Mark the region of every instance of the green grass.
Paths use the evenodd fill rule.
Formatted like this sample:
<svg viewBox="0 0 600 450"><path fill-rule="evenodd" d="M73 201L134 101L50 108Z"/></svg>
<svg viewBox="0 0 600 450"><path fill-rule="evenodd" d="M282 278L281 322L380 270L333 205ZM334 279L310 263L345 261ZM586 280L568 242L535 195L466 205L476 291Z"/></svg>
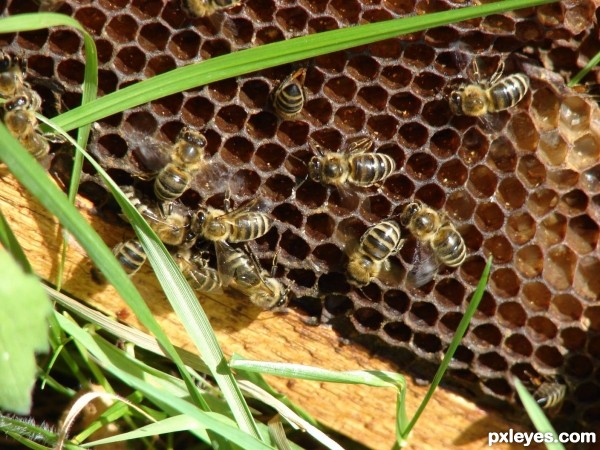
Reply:
<svg viewBox="0 0 600 450"><path fill-rule="evenodd" d="M72 26L83 34L86 52L86 66L82 105L54 118L48 126L63 132L78 128L77 147L74 182L67 197L52 184L43 170L7 131L4 126L0 126L0 158L20 181L81 245L142 323L156 338L152 347L148 337L142 338L126 328L115 328L83 308L68 303L60 293L49 290L49 296L88 320L124 339L144 341L150 349L164 352L176 365L180 377L175 377L154 368L99 336L91 329L83 328L68 316L57 312L51 317L52 329L50 341L56 354L51 363L66 368L86 386L88 376L107 391L114 391L115 379L131 387L148 413L158 421L142 428L148 421L118 404L106 413L106 420L124 417L133 433L125 438L143 439L145 435L186 431L213 447L254 449L273 448L268 427L255 421L243 395L257 396L272 405L290 423L301 423L317 439L330 448L337 448L318 430L318 423L297 406L275 394L259 375L265 373L324 382L353 383L395 389L397 394L397 446L403 446L440 381L482 295L490 268L489 262L471 302L424 401L410 420L405 410L406 389L404 379L398 374L371 371L333 372L325 369L270 362L247 361L240 358L226 359L199 303L159 239L109 178L105 179L147 252L149 260L170 302L202 358L190 368L189 356L173 346L152 315L144 300L118 264L109 249L73 206L82 160L87 156L81 147L86 143L91 123L104 117L165 96L212 82L270 67L305 59L453 22L552 2L548 0L509 0L482 6L352 27L253 48L173 70L97 99L97 59L93 41L74 19L56 14L42 13L0 19L0 33L32 30L58 25ZM41 436L42 441L52 443L57 434L40 426L0 416L0 428L30 448L39 448L28 433ZM7 222L0 219L0 238L4 246L27 271L30 267ZM54 389L71 392L51 377L49 369L45 372L45 381ZM231 369L251 380L240 384ZM202 373L209 373L217 385L206 384Z"/></svg>

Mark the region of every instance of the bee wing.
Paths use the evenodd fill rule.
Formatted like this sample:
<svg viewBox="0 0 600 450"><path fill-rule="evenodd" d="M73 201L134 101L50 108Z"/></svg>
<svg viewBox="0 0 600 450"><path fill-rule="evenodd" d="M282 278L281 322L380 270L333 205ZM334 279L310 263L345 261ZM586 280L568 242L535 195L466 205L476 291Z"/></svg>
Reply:
<svg viewBox="0 0 600 450"><path fill-rule="evenodd" d="M215 246L217 263L217 267L223 286L227 286L231 284L235 276L235 270L231 261L237 257L237 251L223 241L214 242Z"/></svg>
<svg viewBox="0 0 600 450"><path fill-rule="evenodd" d="M418 243L414 256L411 262L411 266L412 266L407 275L406 281L408 285L414 288L418 288L430 282L434 277L440 266L439 262L432 250L430 246L426 244Z"/></svg>
<svg viewBox="0 0 600 450"><path fill-rule="evenodd" d="M330 191L328 202L332 203L338 207L343 210L349 211L353 211L357 209L359 202L359 198L356 192L353 191L351 187L347 186L343 186L331 186Z"/></svg>
<svg viewBox="0 0 600 450"><path fill-rule="evenodd" d="M171 149L173 148L165 143L156 141L147 137L143 137L137 141L138 145L134 147L131 153L131 157L139 169L139 173L134 173L135 177L149 179L154 176L171 161Z"/></svg>
<svg viewBox="0 0 600 450"><path fill-rule="evenodd" d="M265 212L267 205L261 198L255 198L239 207L232 210L218 217L217 216L217 220L231 223L235 222L235 218L240 216L246 213L251 213L258 212L260 213Z"/></svg>
<svg viewBox="0 0 600 450"><path fill-rule="evenodd" d="M373 146L373 141L368 137L364 137L350 143L344 151L344 153L353 154L359 154L364 153L370 151Z"/></svg>

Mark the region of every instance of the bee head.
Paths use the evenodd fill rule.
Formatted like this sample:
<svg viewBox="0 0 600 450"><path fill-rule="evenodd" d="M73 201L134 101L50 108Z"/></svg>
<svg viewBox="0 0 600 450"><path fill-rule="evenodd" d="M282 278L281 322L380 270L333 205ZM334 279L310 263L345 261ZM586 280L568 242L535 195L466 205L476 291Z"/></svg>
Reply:
<svg viewBox="0 0 600 450"><path fill-rule="evenodd" d="M450 108L454 114L463 114L462 99L462 95L463 91L461 90L456 90L451 92L449 102Z"/></svg>
<svg viewBox="0 0 600 450"><path fill-rule="evenodd" d="M26 96L17 96L12 99L4 104L5 111L12 111L20 109L28 109L30 106L30 99Z"/></svg>
<svg viewBox="0 0 600 450"><path fill-rule="evenodd" d="M416 202L410 202L404 209L400 217L400 222L402 226L406 227L410 222L415 215L421 208L420 204Z"/></svg>

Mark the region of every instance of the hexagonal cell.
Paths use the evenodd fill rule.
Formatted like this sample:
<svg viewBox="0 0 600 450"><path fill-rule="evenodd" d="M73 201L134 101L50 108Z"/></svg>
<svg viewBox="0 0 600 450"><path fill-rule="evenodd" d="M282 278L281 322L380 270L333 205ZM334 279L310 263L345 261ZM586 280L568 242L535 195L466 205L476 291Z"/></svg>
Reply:
<svg viewBox="0 0 600 450"><path fill-rule="evenodd" d="M271 200L276 201L283 201L291 196L295 186L295 182L286 176L277 174L275 174L268 179L264 185L264 190L266 194Z"/></svg>
<svg viewBox="0 0 600 450"><path fill-rule="evenodd" d="M307 180L296 189L296 200L307 207L313 209L318 207L324 204L327 197L327 188L318 183L316 183L310 180Z"/></svg>
<svg viewBox="0 0 600 450"><path fill-rule="evenodd" d="M252 138L259 140L271 138L275 136L277 129L277 119L273 114L263 111L256 114L250 115L246 123L245 129Z"/></svg>
<svg viewBox="0 0 600 450"><path fill-rule="evenodd" d="M544 278L549 284L557 289L566 289L572 285L574 276L575 268L577 261L577 257L570 248L563 245L552 247L547 253L547 257L543 273Z"/></svg>
<svg viewBox="0 0 600 450"><path fill-rule="evenodd" d="M355 107L342 107L337 110L334 117L334 122L337 128L347 133L352 134L359 132L365 126L365 114L362 109Z"/></svg>
<svg viewBox="0 0 600 450"><path fill-rule="evenodd" d="M558 331L557 327L551 320L544 316L535 316L528 319L526 326L528 330L528 337L535 342L542 342L547 340L552 339L557 335Z"/></svg>
<svg viewBox="0 0 600 450"><path fill-rule="evenodd" d="M331 237L334 231L335 227L335 221L328 215L324 213L315 214L308 217L306 223L305 230L308 236L318 241Z"/></svg>
<svg viewBox="0 0 600 450"><path fill-rule="evenodd" d="M484 254L487 256L492 255L494 263L500 264L507 263L511 261L513 256L513 251L511 243L502 235L498 235L487 239L484 243Z"/></svg>
<svg viewBox="0 0 600 450"><path fill-rule="evenodd" d="M220 109L215 118L215 124L220 130L226 133L236 133L240 131L244 125L247 117L246 110L236 105L231 105Z"/></svg>
<svg viewBox="0 0 600 450"><path fill-rule="evenodd" d="M232 101L238 94L238 85L237 80L233 79L228 79L212 83L207 86L211 98L216 102L223 102L223 103ZM238 105L226 105L230 107Z"/></svg>
<svg viewBox="0 0 600 450"><path fill-rule="evenodd" d="M458 159L454 159L446 162L440 167L437 174L437 178L440 182L440 183L449 188L455 188L464 185L468 176L468 171L466 166Z"/></svg>
<svg viewBox="0 0 600 450"><path fill-rule="evenodd" d="M430 72L419 72L415 77L413 81L413 88L415 92L423 96L430 96L438 92L444 87L445 83L444 79L440 76L434 73Z"/></svg>
<svg viewBox="0 0 600 450"><path fill-rule="evenodd" d="M504 214L498 205L492 202L487 202L485 203L481 203L477 208L475 212L475 222L480 230L484 232L492 232L501 228L504 221Z"/></svg>
<svg viewBox="0 0 600 450"><path fill-rule="evenodd" d="M347 64L347 72L358 81L366 82L375 79L380 67L379 63L371 57L366 55L357 55L350 59Z"/></svg>
<svg viewBox="0 0 600 450"><path fill-rule="evenodd" d="M138 23L133 17L125 14L121 14L113 17L107 24L105 30L107 34L113 41L123 43L134 40L138 32Z"/></svg>
<svg viewBox="0 0 600 450"><path fill-rule="evenodd" d="M470 196L466 190L458 190L451 193L447 198L445 208L448 215L453 218L459 221L464 221L469 219L472 217L476 203L474 199Z"/></svg>
<svg viewBox="0 0 600 450"><path fill-rule="evenodd" d="M537 238L540 244L546 248L558 243L562 242L565 236L567 225L567 221L564 216L555 212L553 212L546 216L538 227Z"/></svg>
<svg viewBox="0 0 600 450"><path fill-rule="evenodd" d="M488 353L482 354L478 357L477 362L479 366L481 366L484 371L489 370L499 372L505 371L508 369L508 365L506 359L497 352L493 351Z"/></svg>
<svg viewBox="0 0 600 450"><path fill-rule="evenodd" d="M308 21L308 14L302 7L293 7L291 8L279 9L276 13L276 20L282 27L286 31L292 33L299 33L303 31Z"/></svg>
<svg viewBox="0 0 600 450"><path fill-rule="evenodd" d="M413 324L418 327L428 326L429 327L433 326L437 323L438 319L439 313L436 307L432 303L428 302L413 302L409 313L408 317Z"/></svg>
<svg viewBox="0 0 600 450"><path fill-rule="evenodd" d="M445 306L449 306L449 307L461 305L465 297L466 293L465 287L456 279L446 278L436 284L434 292L435 298Z"/></svg>
<svg viewBox="0 0 600 450"><path fill-rule="evenodd" d="M384 114L385 115L371 116L367 121L367 129L370 134L376 136L380 139L392 139L395 135L398 124L398 121L394 117L390 115Z"/></svg>
<svg viewBox="0 0 600 450"><path fill-rule="evenodd" d="M380 221L388 217L391 209L391 205L389 201L385 196L381 195L374 195L363 200L361 204L360 209L361 215L371 222L375 223Z"/></svg>
<svg viewBox="0 0 600 450"><path fill-rule="evenodd" d="M579 254L584 254L594 251L597 247L600 232L598 224L587 215L583 215L570 219L567 230L566 241L567 245Z"/></svg>
<svg viewBox="0 0 600 450"><path fill-rule="evenodd" d="M521 248L516 253L516 267L521 274L523 276L527 278L533 278L541 274L544 267L544 258L543 253L540 247L536 245L530 245Z"/></svg>
<svg viewBox="0 0 600 450"><path fill-rule="evenodd" d="M565 160L569 150L567 144L561 135L555 130L540 134L539 149L538 154L542 160L548 164L556 166L561 165Z"/></svg>
<svg viewBox="0 0 600 450"><path fill-rule="evenodd" d="M382 315L379 311L371 308L360 308L354 312L353 317L355 320L358 327L363 329L366 331L372 331L379 330L383 323L384 319Z"/></svg>
<svg viewBox="0 0 600 450"><path fill-rule="evenodd" d="M502 297L508 297L506 298L515 297L519 292L520 280L514 271L510 268L500 268L493 272L490 278L492 290L498 295Z"/></svg>
<svg viewBox="0 0 600 450"><path fill-rule="evenodd" d="M535 352L534 356L540 364L550 367L555 368L562 366L564 359L561 353L557 348L552 346L542 345L537 348Z"/></svg>
<svg viewBox="0 0 600 450"><path fill-rule="evenodd" d="M307 258L310 253L310 246L306 242L306 241L289 230L287 230L282 234L280 242L280 246L289 256L293 258L301 261ZM298 218L294 221L298 224Z"/></svg>
<svg viewBox="0 0 600 450"><path fill-rule="evenodd" d="M486 263L484 259L479 256L475 256L467 259L460 267L460 272L462 277L467 283L472 285L476 285L481 277L484 268Z"/></svg>
<svg viewBox="0 0 600 450"><path fill-rule="evenodd" d="M503 344L508 350L517 355L528 357L533 353L533 347L529 339L525 336L521 334L512 334L506 338Z"/></svg>
<svg viewBox="0 0 600 450"><path fill-rule="evenodd" d="M591 133L586 133L574 142L572 148L567 154L566 162L570 167L580 171L587 169L597 163L600 158L600 144L596 136Z"/></svg>
<svg viewBox="0 0 600 450"><path fill-rule="evenodd" d="M583 349L586 343L587 339L585 331L581 330L580 328L574 327L568 328L563 328L560 333L560 337L561 345L573 352Z"/></svg>
<svg viewBox="0 0 600 450"><path fill-rule="evenodd" d="M74 54L80 50L82 42L82 40L80 36L72 30L62 30L53 30L50 34L48 40L49 45L52 52L60 54ZM28 69L31 69L31 62L29 59L27 62Z"/></svg>
<svg viewBox="0 0 600 450"><path fill-rule="evenodd" d="M548 181L551 186L559 190L564 190L569 189L578 184L579 178L579 173L573 170L567 169L562 170L555 170L548 173Z"/></svg>
<svg viewBox="0 0 600 450"><path fill-rule="evenodd" d="M214 106L212 102L204 97L191 97L184 104L181 111L182 118L190 125L200 128L204 127L205 124L212 120L214 113Z"/></svg>
<svg viewBox="0 0 600 450"><path fill-rule="evenodd" d="M344 254L336 245L329 243L322 244L315 247L312 253L312 257L316 260L315 262L318 267L322 267L324 271L340 270L344 260Z"/></svg>
<svg viewBox="0 0 600 450"><path fill-rule="evenodd" d="M418 180L428 180L432 178L436 171L437 167L437 161L430 154L417 152L419 153L413 153L407 161L405 167L408 174L412 178Z"/></svg>
<svg viewBox="0 0 600 450"><path fill-rule="evenodd" d="M419 351L426 353L436 353L440 351L442 347L442 342L438 336L426 333L415 333L413 337L412 343L415 347L415 350Z"/></svg>
<svg viewBox="0 0 600 450"><path fill-rule="evenodd" d="M526 211L521 213L516 213L509 216L505 228L505 233L512 242L516 244L523 244L532 239L536 231L536 224L533 218Z"/></svg>
<svg viewBox="0 0 600 450"><path fill-rule="evenodd" d="M399 136L403 139L399 142L405 146L413 148L417 148L425 145L429 137L427 128L417 122L411 122L401 126L399 130Z"/></svg>
<svg viewBox="0 0 600 450"><path fill-rule="evenodd" d="M261 183L261 179L255 171L247 170L243 169L236 172L231 178L229 184L229 188L232 196L247 198L255 195L259 188Z"/></svg>
<svg viewBox="0 0 600 450"><path fill-rule="evenodd" d="M456 131L452 129L443 129L438 131L431 137L430 142L431 144L430 151L439 158L445 159L455 154L460 146L461 142L460 137Z"/></svg>
<svg viewBox="0 0 600 450"><path fill-rule="evenodd" d="M544 283L538 282L537 281L523 284L522 291L524 301L527 308L533 311L544 311L548 310L550 303L551 293Z"/></svg>
<svg viewBox="0 0 600 450"><path fill-rule="evenodd" d="M540 137L529 115L524 113L514 114L509 124L509 131L512 135L518 148L527 152L534 152L537 148Z"/></svg>
<svg viewBox="0 0 600 450"><path fill-rule="evenodd" d="M401 66L385 66L381 72L381 82L385 84L390 89L397 90L410 84L412 80L413 76L411 71Z"/></svg>
<svg viewBox="0 0 600 450"><path fill-rule="evenodd" d="M564 99L560 107L559 124L559 130L563 136L572 141L576 139L580 134L588 131L590 126L590 106L581 96L571 96Z"/></svg>
<svg viewBox="0 0 600 450"><path fill-rule="evenodd" d="M550 189L538 189L530 194L528 200L527 204L528 210L532 212L535 215L539 217L543 216L556 207L558 203L559 198L557 193Z"/></svg>
<svg viewBox="0 0 600 450"><path fill-rule="evenodd" d="M546 181L546 171L544 166L534 155L525 155L519 159L519 162L517 168L517 174L523 183L530 188L536 188Z"/></svg>
<svg viewBox="0 0 600 450"><path fill-rule="evenodd" d="M463 316L463 314L456 312L451 312L443 315L437 324L439 330L446 336L451 337L455 334L461 320Z"/></svg>
<svg viewBox="0 0 600 450"><path fill-rule="evenodd" d="M561 315L570 320L578 320L581 318L583 311L583 306L580 300L572 295L568 294L557 294L552 297L552 304L553 308L557 310Z"/></svg>
<svg viewBox="0 0 600 450"><path fill-rule="evenodd" d="M506 302L498 305L498 315L501 323L505 326L509 328L519 328L525 325L527 318L527 314L519 302Z"/></svg>
<svg viewBox="0 0 600 450"><path fill-rule="evenodd" d="M396 341L403 342L409 342L412 336L412 331L409 326L403 323L399 322L391 322L386 324L383 328L384 333L392 339Z"/></svg>
<svg viewBox="0 0 600 450"><path fill-rule="evenodd" d="M79 84L83 83L85 66L81 62L71 59L67 59L59 63L57 67L57 73L62 82L65 82L69 84Z"/></svg>
<svg viewBox="0 0 600 450"><path fill-rule="evenodd" d="M357 94L357 100L359 104L368 109L378 112L384 109L388 102L388 96L387 91L382 88L378 86L365 86L360 89Z"/></svg>
<svg viewBox="0 0 600 450"><path fill-rule="evenodd" d="M470 175L467 186L474 195L481 198L491 197L496 191L496 187L498 182L498 178L494 172L490 170L487 166L480 165L471 169Z"/></svg>
<svg viewBox="0 0 600 450"><path fill-rule="evenodd" d="M384 189L386 193L391 199L396 201L408 198L413 194L415 187L413 182L405 175L399 174L395 174L397 175L392 175L385 181L384 185Z"/></svg>
<svg viewBox="0 0 600 450"><path fill-rule="evenodd" d="M257 149L253 159L254 163L259 170L270 172L280 167L284 162L286 155L286 151L280 145L269 143L262 145Z"/></svg>
<svg viewBox="0 0 600 450"><path fill-rule="evenodd" d="M470 166L479 162L485 157L489 147L489 141L486 135L476 128L470 128L463 136L462 141L462 145L460 148L458 153L460 157L466 164Z"/></svg>
<svg viewBox="0 0 600 450"><path fill-rule="evenodd" d="M254 152L254 146L252 142L240 136L234 136L225 141L220 153L223 161L231 165L236 166L246 163L250 161Z"/></svg>
<svg viewBox="0 0 600 450"><path fill-rule="evenodd" d="M280 124L276 134L282 144L289 147L294 147L306 144L308 136L309 130L308 124L301 122L289 121L285 121Z"/></svg>
<svg viewBox="0 0 600 450"><path fill-rule="evenodd" d="M510 173L514 171L517 164L517 155L512 143L508 138L501 136L494 140L490 145L488 155L489 160L497 170Z"/></svg>
<svg viewBox="0 0 600 450"><path fill-rule="evenodd" d="M405 49L403 55L403 62L416 68L421 69L428 66L433 62L435 55L435 51L432 47L422 44L409 44Z"/></svg>
<svg viewBox="0 0 600 450"><path fill-rule="evenodd" d="M75 13L74 17L92 34L96 35L100 35L103 28L106 22L107 18L105 14L102 11L95 7L84 7L78 9Z"/></svg>
<svg viewBox="0 0 600 450"><path fill-rule="evenodd" d="M370 53L375 57L381 58L383 59L398 60L402 52L402 46L399 40L393 38L373 43L369 45Z"/></svg>
<svg viewBox="0 0 600 450"><path fill-rule="evenodd" d="M579 260L575 277L574 289L582 298L590 300L597 300L600 296L600 279L597 275L600 269L600 262L597 257L591 256L586 256L579 259Z"/></svg>
<svg viewBox="0 0 600 450"><path fill-rule="evenodd" d="M350 78L346 76L340 76L329 80L324 86L323 89L324 93L333 101L339 103L345 103L352 100L356 94L357 90L356 83Z"/></svg>
<svg viewBox="0 0 600 450"><path fill-rule="evenodd" d="M591 192L600 192L600 164L584 172L581 177L581 182L582 186L586 191Z"/></svg>

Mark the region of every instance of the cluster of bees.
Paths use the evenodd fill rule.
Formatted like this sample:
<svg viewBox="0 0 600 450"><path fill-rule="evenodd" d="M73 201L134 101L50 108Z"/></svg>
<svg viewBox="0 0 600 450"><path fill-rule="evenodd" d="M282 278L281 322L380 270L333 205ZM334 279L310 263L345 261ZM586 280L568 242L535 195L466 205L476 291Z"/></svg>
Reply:
<svg viewBox="0 0 600 450"><path fill-rule="evenodd" d="M36 159L41 160L47 156L50 150L49 142L40 130L36 113L40 111L42 102L38 93L25 81L26 69L24 61L19 58L11 56L0 50L0 98L4 99L2 119L8 130Z"/></svg>
<svg viewBox="0 0 600 450"><path fill-rule="evenodd" d="M202 132L185 127L168 153L169 162L156 172L146 175L153 179L154 203L143 202L133 186L122 187L124 194L165 244L172 250L172 255L191 287L198 292L209 292L224 288L233 289L247 296L252 303L266 310L283 307L287 302L290 289L263 268L246 243L267 234L274 221L264 210L260 200L233 209L226 194L223 210L206 206L191 212L177 201L190 186L197 173L206 167L205 152L207 142ZM448 217L415 199L406 205L400 213L369 227L349 253L347 270L349 283L360 288L367 285L388 268L389 258L399 252L410 234L416 239L423 253L408 274L408 282L418 287L432 280L440 266L459 267L468 256L465 242ZM389 155L373 152L373 140L361 137L339 152L324 149L314 141L309 142L315 154L307 164L307 178L342 191L347 188L363 188L382 184L396 169L396 162ZM39 129L35 114L41 107L40 97L25 81L24 62L1 53L0 58L0 96L5 99L3 120L10 132L39 160L49 153L49 143ZM511 108L524 98L530 86L527 75L517 73L503 77L503 63L489 80L481 80L475 63L475 82L461 86L450 93L448 101L453 113L477 117ZM302 111L306 98L305 84L306 68L295 69L271 94L272 109L282 120L292 120ZM144 249L136 238L115 245L113 252L127 273L132 277L146 261ZM557 408L566 394L565 384L554 381L544 381L533 391L537 402L544 408ZM194 16L204 16L239 4L240 0L186 0L186 7ZM217 263L217 269L210 267L208 252L195 250L198 240L214 245Z"/></svg>

